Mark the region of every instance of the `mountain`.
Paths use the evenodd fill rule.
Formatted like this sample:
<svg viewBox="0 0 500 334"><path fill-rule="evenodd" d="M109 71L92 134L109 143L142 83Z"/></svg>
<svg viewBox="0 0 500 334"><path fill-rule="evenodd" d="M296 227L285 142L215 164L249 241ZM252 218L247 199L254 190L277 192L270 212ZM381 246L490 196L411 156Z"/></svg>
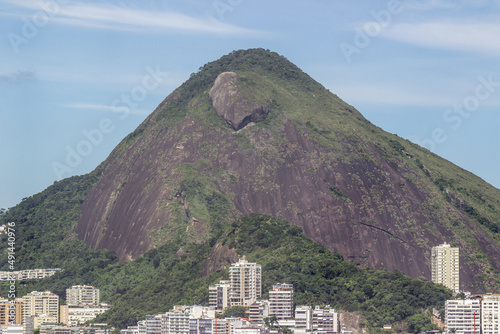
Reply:
<svg viewBox="0 0 500 334"><path fill-rule="evenodd" d="M496 287L500 267L500 191L474 175L421 147L382 130L369 122L353 107L344 102L279 54L262 49L238 50L205 65L165 99L137 129L123 140L97 170L99 176L84 201L80 217L73 231L90 247L114 250L121 260L132 260L149 250L167 243L186 241L204 244L218 237L229 221L253 213L262 213L286 220L302 229L305 235L360 266L402 271L409 276L430 278L430 248L447 241L461 250L461 287L473 290Z"/></svg>
<svg viewBox="0 0 500 334"><path fill-rule="evenodd" d="M77 283L100 286L102 300L114 306L97 320L122 328L155 312L164 312L176 304L208 304L208 285L227 277L229 264L242 256L263 265L263 292L277 282L293 283L297 304L329 304L342 311L353 312L359 332L379 333L383 324L394 324L395 331L415 333L434 328L430 323L430 309L442 310L452 292L429 281L430 247L446 241L461 248L461 287L479 292L498 290L500 194L498 190L475 176L426 150L374 126L357 111L320 85L283 57L266 49L236 51L204 66L173 93L91 173L62 180L4 212L0 212L0 224L15 223L15 269L60 267L64 270L49 278L15 284L17 297L31 291L52 290L64 299L66 288ZM3 233L0 237L0 262L3 270L9 270L9 236ZM8 282L0 282L0 296L6 296L11 288Z"/></svg>

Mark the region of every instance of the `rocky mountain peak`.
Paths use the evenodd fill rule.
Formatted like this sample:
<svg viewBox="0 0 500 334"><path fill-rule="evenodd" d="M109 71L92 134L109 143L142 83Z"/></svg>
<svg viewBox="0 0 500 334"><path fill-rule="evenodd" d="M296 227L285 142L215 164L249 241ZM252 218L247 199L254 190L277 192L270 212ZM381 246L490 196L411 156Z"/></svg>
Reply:
<svg viewBox="0 0 500 334"><path fill-rule="evenodd" d="M214 84L210 90L209 95L212 101L212 105L216 111L218 116L223 118L234 130L240 130L251 122L256 122L261 120L269 113L269 106L263 106L248 102L247 100L240 95L241 89L237 84L239 78L237 74L233 72L222 72L216 79Z"/></svg>
<svg viewBox="0 0 500 334"><path fill-rule="evenodd" d="M430 277L430 248L447 240L461 248L461 281L471 284L478 281L476 274L488 270L492 274L500 269L499 191L478 178L424 149L374 126L355 109L330 92L285 58L266 49L235 51L203 66L159 105L137 130L125 138L100 167L102 172L82 206L82 214L73 231L91 247L112 249L123 260L132 260L151 249L165 244L202 243L209 242L225 231L234 219L253 213L267 214L288 221L302 230L305 235L359 265L401 271L413 277ZM206 265L206 274L223 264L214 263ZM491 278L486 276L479 283L487 282ZM234 255L227 249L227 259Z"/></svg>

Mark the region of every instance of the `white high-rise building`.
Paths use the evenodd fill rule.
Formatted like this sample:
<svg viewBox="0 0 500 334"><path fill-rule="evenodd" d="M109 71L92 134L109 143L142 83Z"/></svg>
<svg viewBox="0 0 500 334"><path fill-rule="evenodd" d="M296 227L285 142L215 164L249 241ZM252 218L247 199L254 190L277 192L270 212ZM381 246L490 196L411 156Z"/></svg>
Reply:
<svg viewBox="0 0 500 334"><path fill-rule="evenodd" d="M312 312L313 308L310 306L303 305L301 306L297 306L295 309L295 318L296 326L295 324L294 334L306 334L306 332L310 332L312 329Z"/></svg>
<svg viewBox="0 0 500 334"><path fill-rule="evenodd" d="M269 291L269 306L270 304L269 313L271 315L275 315L279 319L292 319L294 316L294 292L292 284L278 283L279 284L273 285L273 289Z"/></svg>
<svg viewBox="0 0 500 334"><path fill-rule="evenodd" d="M146 329L146 333L149 334L162 334L162 316L160 315L147 315L145 321Z"/></svg>
<svg viewBox="0 0 500 334"><path fill-rule="evenodd" d="M481 306L479 300L459 300L447 300L445 306L445 323L446 333L453 333L453 329L456 334L468 334L479 333L481 328Z"/></svg>
<svg viewBox="0 0 500 334"><path fill-rule="evenodd" d="M161 330L162 334L189 334L190 329L189 318L189 314L181 310L178 310L174 308L174 309L161 315L162 322L161 325Z"/></svg>
<svg viewBox="0 0 500 334"><path fill-rule="evenodd" d="M92 286L76 285L70 288L66 289L66 297L68 305L98 305L100 301L100 293L99 289Z"/></svg>
<svg viewBox="0 0 500 334"><path fill-rule="evenodd" d="M448 244L445 244L433 247L431 253L431 260L432 280L434 283L441 284L445 286L454 292L459 293L459 249L456 247L452 247Z"/></svg>
<svg viewBox="0 0 500 334"><path fill-rule="evenodd" d="M229 307L229 298L230 284L228 280L222 280L218 283L213 286L209 286L209 306L213 307L217 310L223 310Z"/></svg>
<svg viewBox="0 0 500 334"><path fill-rule="evenodd" d="M257 298L261 297L262 291L261 265L254 263L250 263L245 260L240 260L239 262L231 265L229 269L230 287L230 306L248 306L255 302Z"/></svg>
<svg viewBox="0 0 500 334"><path fill-rule="evenodd" d="M339 326L338 313L332 308L328 306L322 307L316 305L312 312L312 331L316 333L339 333Z"/></svg>
<svg viewBox="0 0 500 334"><path fill-rule="evenodd" d="M497 294L493 295L483 295L482 304L481 318L482 334L500 334L500 295Z"/></svg>

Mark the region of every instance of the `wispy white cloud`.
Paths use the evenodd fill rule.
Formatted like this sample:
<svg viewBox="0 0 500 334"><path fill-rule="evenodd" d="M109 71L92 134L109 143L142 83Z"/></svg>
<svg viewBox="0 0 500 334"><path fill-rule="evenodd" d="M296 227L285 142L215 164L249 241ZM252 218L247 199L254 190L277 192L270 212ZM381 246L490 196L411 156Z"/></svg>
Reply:
<svg viewBox="0 0 500 334"><path fill-rule="evenodd" d="M496 56L500 54L500 44L497 42L500 35L500 24L496 22L476 22L434 21L436 22L416 23L402 23L396 24L382 33L383 37L398 41L431 48L470 52Z"/></svg>
<svg viewBox="0 0 500 334"><path fill-rule="evenodd" d="M47 15L51 16L52 21L61 24L88 28L127 31L148 32L155 31L159 32L168 31L201 33L244 36L245 35L259 35L261 32L224 23L213 18L198 18L171 11L151 11L140 9L134 9L114 5L76 2L72 2L66 4L62 4L45 11ZM18 9L24 8L33 11L44 11L39 1L31 0L3 0ZM26 15L20 12L15 15Z"/></svg>
<svg viewBox="0 0 500 334"><path fill-rule="evenodd" d="M92 111L111 112L116 113L120 113L124 111L118 107L114 107L110 105L97 104L87 103L71 103L69 104L58 104L59 107L67 109L76 109ZM148 115L152 112L150 110L138 109L131 109L126 113L134 115Z"/></svg>

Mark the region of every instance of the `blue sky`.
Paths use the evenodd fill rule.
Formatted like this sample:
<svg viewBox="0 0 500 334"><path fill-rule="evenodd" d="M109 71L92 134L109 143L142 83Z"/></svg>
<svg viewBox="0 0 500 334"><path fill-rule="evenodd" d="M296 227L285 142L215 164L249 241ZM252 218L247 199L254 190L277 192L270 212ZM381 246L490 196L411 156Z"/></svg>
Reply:
<svg viewBox="0 0 500 334"><path fill-rule="evenodd" d="M385 1L314 1L211 0L147 1L116 0L100 1L45 0L0 0L0 115L1 119L0 142L0 207L11 208L23 198L41 191L59 179L92 171L128 133L134 130L161 101L202 65L234 50L260 47L281 53L338 96L355 107L371 122L390 132L420 144L480 177L499 188L500 144L500 1L395 0Z"/></svg>

